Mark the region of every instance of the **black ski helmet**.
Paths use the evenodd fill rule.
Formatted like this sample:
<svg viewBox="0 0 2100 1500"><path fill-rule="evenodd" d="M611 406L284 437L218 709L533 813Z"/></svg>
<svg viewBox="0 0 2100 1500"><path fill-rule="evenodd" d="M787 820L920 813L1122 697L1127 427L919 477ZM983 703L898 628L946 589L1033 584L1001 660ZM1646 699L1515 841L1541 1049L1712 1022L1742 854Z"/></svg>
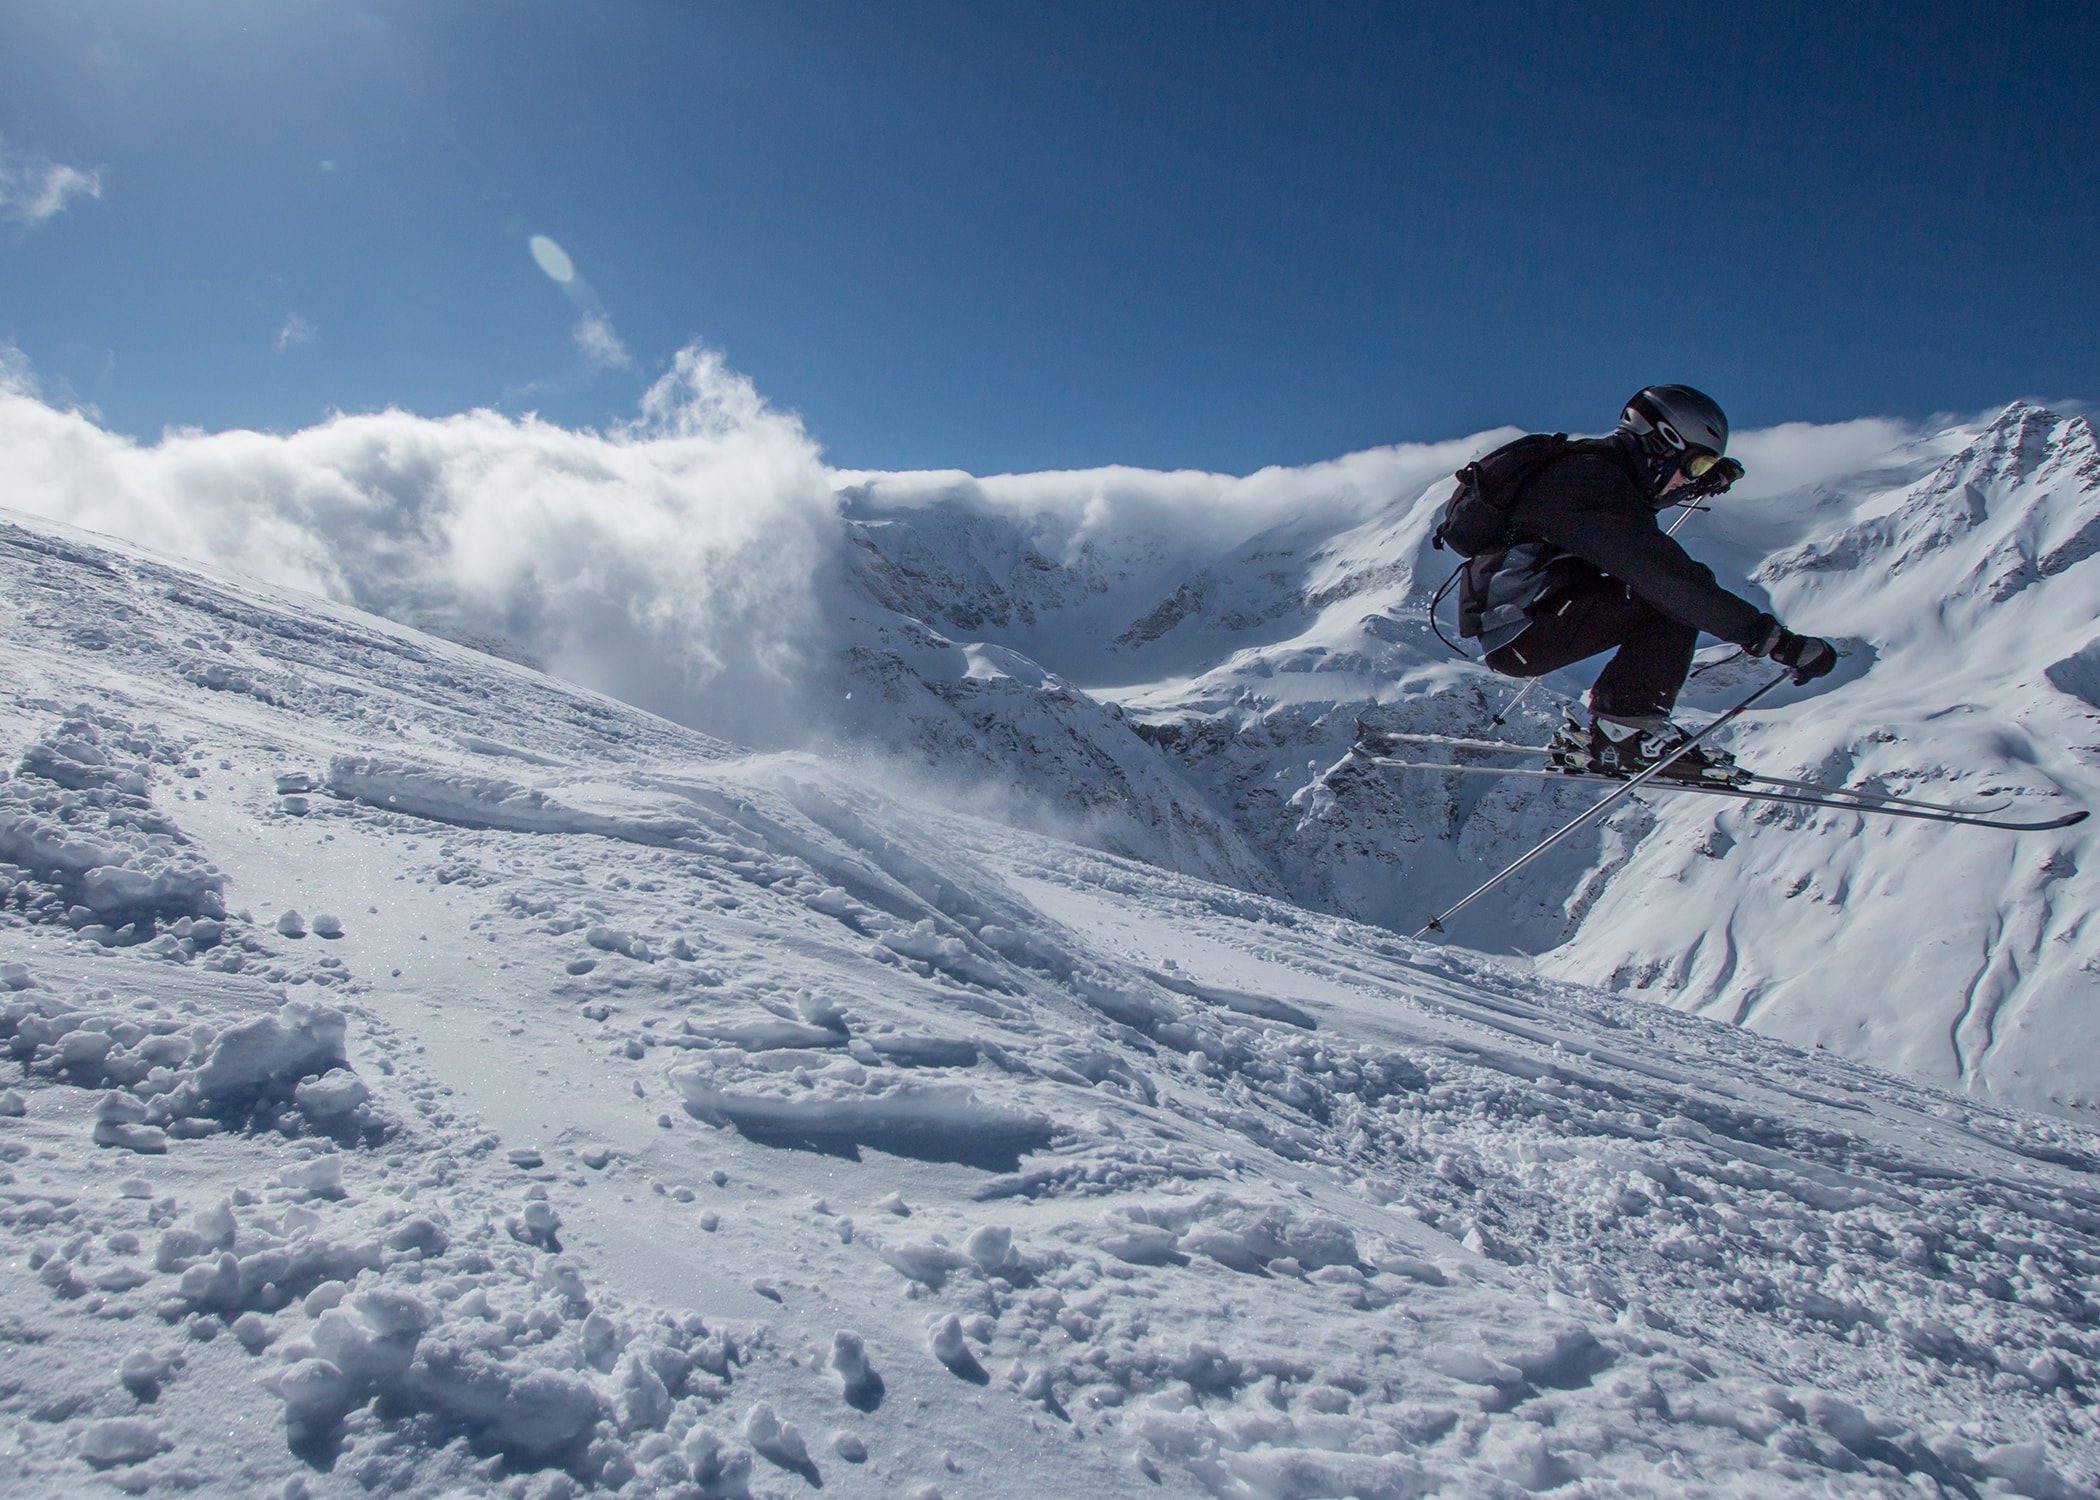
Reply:
<svg viewBox="0 0 2100 1500"><path fill-rule="evenodd" d="M1644 462L1647 493L1652 503L1664 505L1663 490L1696 449L1707 456L1703 462L1709 467L1725 450L1728 438L1728 421L1717 403L1703 393L1686 385L1665 384L1646 387L1630 398L1622 412L1617 430L1635 438Z"/></svg>
<svg viewBox="0 0 2100 1500"><path fill-rule="evenodd" d="M1718 404L1702 392L1684 385L1667 384L1645 387L1627 402L1617 427L1639 438L1643 452L1654 458L1675 457L1689 448L1703 448L1717 457L1725 453L1729 435L1728 420Z"/></svg>

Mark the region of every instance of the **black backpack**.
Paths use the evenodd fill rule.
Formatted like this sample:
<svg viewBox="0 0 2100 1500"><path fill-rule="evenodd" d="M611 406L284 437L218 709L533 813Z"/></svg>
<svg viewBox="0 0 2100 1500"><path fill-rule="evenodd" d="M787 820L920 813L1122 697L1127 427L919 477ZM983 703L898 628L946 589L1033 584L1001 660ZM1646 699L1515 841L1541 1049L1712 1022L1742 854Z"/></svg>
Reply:
<svg viewBox="0 0 2100 1500"><path fill-rule="evenodd" d="M1468 558L1507 544L1511 513L1525 484L1544 466L1569 448L1569 439L1565 433L1527 435L1490 452L1455 473L1459 486L1447 503L1432 539L1435 548L1448 548Z"/></svg>

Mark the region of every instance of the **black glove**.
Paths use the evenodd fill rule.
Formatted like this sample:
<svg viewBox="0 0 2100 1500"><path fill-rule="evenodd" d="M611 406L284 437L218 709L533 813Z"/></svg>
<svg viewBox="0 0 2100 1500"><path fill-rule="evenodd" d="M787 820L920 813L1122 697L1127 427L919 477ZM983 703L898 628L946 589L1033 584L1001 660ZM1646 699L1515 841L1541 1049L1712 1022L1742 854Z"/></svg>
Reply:
<svg viewBox="0 0 2100 1500"><path fill-rule="evenodd" d="M1827 641L1817 637L1798 635L1787 630L1769 616L1764 616L1766 628L1757 644L1749 648L1753 656L1766 657L1793 670L1794 684L1800 685L1828 674L1835 666L1838 658L1834 647Z"/></svg>

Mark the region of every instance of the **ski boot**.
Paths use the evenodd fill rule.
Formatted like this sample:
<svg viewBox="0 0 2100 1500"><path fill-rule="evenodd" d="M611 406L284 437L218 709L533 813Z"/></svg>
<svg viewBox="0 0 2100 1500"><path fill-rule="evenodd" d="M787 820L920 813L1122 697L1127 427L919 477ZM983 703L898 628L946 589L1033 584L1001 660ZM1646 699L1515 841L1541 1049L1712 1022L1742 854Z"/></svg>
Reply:
<svg viewBox="0 0 2100 1500"><path fill-rule="evenodd" d="M1649 769L1689 738L1688 732L1671 723L1651 730L1598 718L1586 726L1569 718L1549 744L1549 761L1560 770L1628 779ZM1730 753L1696 745L1657 774L1659 779L1727 786L1741 784L1745 779Z"/></svg>

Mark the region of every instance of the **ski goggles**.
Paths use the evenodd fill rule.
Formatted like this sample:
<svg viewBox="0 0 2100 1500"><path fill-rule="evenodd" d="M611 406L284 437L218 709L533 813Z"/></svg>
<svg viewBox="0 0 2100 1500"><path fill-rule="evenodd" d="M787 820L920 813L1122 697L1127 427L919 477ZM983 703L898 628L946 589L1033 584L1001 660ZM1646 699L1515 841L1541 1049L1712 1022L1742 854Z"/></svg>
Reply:
<svg viewBox="0 0 2100 1500"><path fill-rule="evenodd" d="M1681 455L1680 466L1689 477L1695 479L1702 478L1720 462L1720 455L1707 448L1691 444L1667 421L1658 420L1653 423L1653 431Z"/></svg>

